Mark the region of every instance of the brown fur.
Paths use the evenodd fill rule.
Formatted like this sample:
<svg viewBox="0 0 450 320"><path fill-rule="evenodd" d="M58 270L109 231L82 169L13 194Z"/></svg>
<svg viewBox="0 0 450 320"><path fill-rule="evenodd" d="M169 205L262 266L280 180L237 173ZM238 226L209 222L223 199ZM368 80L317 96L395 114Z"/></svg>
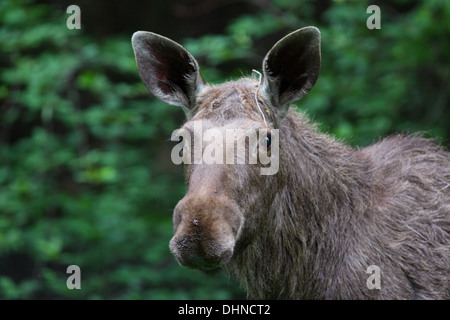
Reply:
<svg viewBox="0 0 450 320"><path fill-rule="evenodd" d="M202 198L201 208L212 211L217 210L216 199L224 194L239 206L245 221L232 258L224 267L239 279L247 289L251 298L272 299L364 299L368 298L399 299L450 299L449 277L450 271L450 155L430 140L408 136L393 136L365 149L355 150L317 131L304 115L291 110L282 121L271 116L271 126L280 128L280 171L274 176L260 176L257 171L238 165L221 168L197 169L198 165L189 165L186 170L187 181L193 181L198 173L207 170L211 173L201 176L201 183L189 186L187 195L177 210L192 199ZM250 110L249 105L257 85L254 80L244 79L204 91L200 97L191 121L202 119L218 127L230 127L244 119L247 123L262 121L254 104ZM366 281L369 276L366 271L371 264L381 268L381 289L367 289ZM271 105L260 96L265 109L271 109ZM211 108L213 100L220 102L220 108ZM203 227L209 231L215 223L208 223ZM203 191L198 195L200 185Z"/></svg>
<svg viewBox="0 0 450 320"><path fill-rule="evenodd" d="M279 171L274 175L260 175L260 165L240 164L186 164L185 169L187 193L174 210L174 235L169 246L180 263L189 267L207 270L223 267L237 278L247 290L249 298L266 299L450 299L450 154L431 140L412 136L392 136L364 149L354 149L318 131L305 115L288 108L290 102L306 94L317 78L320 61L320 32L310 27L296 31L279 41L265 58L263 64L265 79L262 88L256 80L248 78L215 86L208 86L200 76L195 59L179 45L166 38L151 33L139 32L132 37L141 76L150 90L162 100L184 107L191 118L182 127L193 134L195 124L201 121L204 130L215 128L223 132L229 129L255 130L266 127L261 114L262 110L271 129L279 129ZM381 271L381 289L369 289L367 267L377 265ZM284 67L284 57L296 60L291 69ZM184 73L166 72L174 64ZM159 58L171 56L175 63ZM162 50L170 51L166 56Z"/></svg>

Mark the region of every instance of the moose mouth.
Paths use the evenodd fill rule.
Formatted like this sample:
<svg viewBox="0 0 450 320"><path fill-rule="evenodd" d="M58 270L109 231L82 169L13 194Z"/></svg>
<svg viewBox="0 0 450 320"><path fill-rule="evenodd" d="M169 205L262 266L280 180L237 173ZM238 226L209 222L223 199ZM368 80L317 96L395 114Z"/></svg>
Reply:
<svg viewBox="0 0 450 320"><path fill-rule="evenodd" d="M223 256L218 259L214 257L191 257L190 259L178 258L177 256L177 260L180 265L193 269L196 269L204 271L214 271L218 270L223 266L229 262L232 256L232 251L227 251Z"/></svg>
<svg viewBox="0 0 450 320"><path fill-rule="evenodd" d="M190 241L190 236L185 236L183 237L174 237L170 242L169 248L175 256L179 264L185 267L206 271L211 271L216 270L228 263L231 259L233 255L233 248L224 248L216 243L215 241L211 241L207 246L208 250L203 249L203 246L198 242Z"/></svg>

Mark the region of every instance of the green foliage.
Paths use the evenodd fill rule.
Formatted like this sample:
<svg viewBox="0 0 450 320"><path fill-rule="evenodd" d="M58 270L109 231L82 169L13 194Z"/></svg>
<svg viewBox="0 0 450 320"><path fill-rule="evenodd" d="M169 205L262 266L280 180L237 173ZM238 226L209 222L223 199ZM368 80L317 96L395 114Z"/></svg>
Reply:
<svg viewBox="0 0 450 320"><path fill-rule="evenodd" d="M138 76L129 37L111 38L99 42L78 30L68 30L65 25L66 14L41 5L26 6L26 1L2 1L0 7L1 72L0 210L0 298L10 298L157 299L205 298L222 299L241 294L237 286L222 274L204 277L201 273L180 268L169 251L168 244L172 235L171 210L184 192L182 170L171 165L169 170L171 143L165 142L177 125L177 110L151 98ZM82 290L68 290L66 286L66 268L73 264L80 266L82 274Z"/></svg>
<svg viewBox="0 0 450 320"><path fill-rule="evenodd" d="M222 273L207 275L179 267L167 247L172 234L171 211L184 192L182 169L172 164L170 158L171 143L166 141L183 120L183 112L151 98L138 76L129 36L117 35L99 39L83 30L68 30L65 25L68 14L58 8L28 0L2 0L0 4L0 164L0 298L13 299L42 298L80 299L225 299L245 296L237 284ZM355 145L364 146L390 133L423 131L444 141L450 137L448 101L450 13L450 2L445 0L415 1L398 0L381 6L381 30L367 30L366 25L368 1L334 1L325 6L319 5L320 1L296 1L276 0L250 14L237 15L222 33L187 38L182 43L199 59L205 80L215 83L250 73L251 68L260 69L263 56L280 36L306 25L317 25L322 33L322 71L314 90L296 105L308 112L328 132ZM68 290L66 268L73 264L80 266L82 274L82 290Z"/></svg>

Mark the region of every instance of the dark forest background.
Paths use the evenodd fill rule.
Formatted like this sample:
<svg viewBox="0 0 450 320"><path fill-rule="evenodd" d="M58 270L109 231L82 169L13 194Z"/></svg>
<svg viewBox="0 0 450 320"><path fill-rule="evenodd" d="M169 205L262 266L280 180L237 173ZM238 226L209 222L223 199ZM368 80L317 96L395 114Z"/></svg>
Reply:
<svg viewBox="0 0 450 320"><path fill-rule="evenodd" d="M205 81L216 83L250 74L252 69L260 70L263 57L275 42L291 31L309 25L317 26L322 32L322 72L311 93L296 104L320 124L321 129L352 145L363 147L395 132L411 133L420 132L448 147L450 135L449 97L450 17L450 0L394 0L386 1L338 0L282 0L60 1L2 0L0 4L0 299L222 299L245 298L245 293L234 280L222 273L206 274L178 266L168 247L172 232L171 218L172 210L185 191L182 167L172 164L170 134L185 120L181 108L166 105L150 95L138 76L130 40L134 31L141 30L156 32L181 43L198 58ZM73 3L81 8L81 30L68 30L66 8ZM373 3L381 8L381 30L368 30L366 8ZM81 269L81 290L69 290L66 286L68 265L78 265Z"/></svg>

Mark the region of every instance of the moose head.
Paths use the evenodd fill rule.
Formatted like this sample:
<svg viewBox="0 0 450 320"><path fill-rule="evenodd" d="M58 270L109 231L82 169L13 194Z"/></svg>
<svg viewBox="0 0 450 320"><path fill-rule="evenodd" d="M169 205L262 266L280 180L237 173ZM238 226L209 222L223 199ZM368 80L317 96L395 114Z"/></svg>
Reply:
<svg viewBox="0 0 450 320"><path fill-rule="evenodd" d="M216 160L231 154L231 159L209 163L200 161L185 164L185 173L187 192L177 205L173 215L174 234L169 246L181 265L208 271L225 265L240 254L261 232L271 232L264 227L265 219L276 219L273 213L275 199L285 185L285 169L282 160L289 156L288 146L283 142L289 138L283 130L283 122L291 102L299 99L308 93L316 81L320 70L320 31L314 27L306 27L293 32L276 43L264 58L262 66L263 75L259 80L248 77L218 85L210 85L202 79L198 62L188 51L176 42L154 33L139 31L132 36L132 43L140 76L150 92L166 103L182 107L187 116L187 121L172 138L179 141L185 157L196 152L205 153L214 146ZM272 156L271 161L281 163L280 170L275 170L273 174L261 174L261 170L271 163L250 162L251 154L255 148L262 149ZM248 149L243 161L233 152L235 143ZM257 132L264 132L256 140L256 145L250 142ZM215 133L207 137L202 133L209 130ZM198 141L210 141L209 145L199 145ZM222 138L229 137L233 133L231 142Z"/></svg>

